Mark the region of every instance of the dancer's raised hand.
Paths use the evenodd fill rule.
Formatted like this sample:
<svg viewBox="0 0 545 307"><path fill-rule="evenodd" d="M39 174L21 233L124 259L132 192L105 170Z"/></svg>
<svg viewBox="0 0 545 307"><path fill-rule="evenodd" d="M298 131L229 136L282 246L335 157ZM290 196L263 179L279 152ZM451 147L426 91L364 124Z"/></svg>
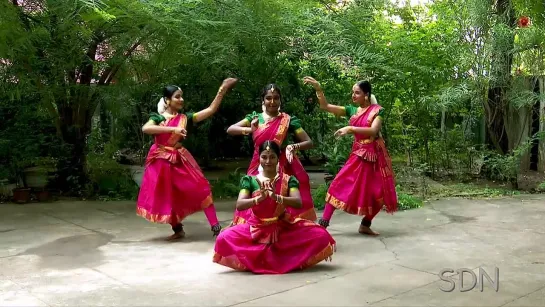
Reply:
<svg viewBox="0 0 545 307"><path fill-rule="evenodd" d="M258 203L266 199L268 196L269 195L266 183L261 181L257 178L256 179L257 181L260 189L260 193L258 197L257 196L257 201Z"/></svg>
<svg viewBox="0 0 545 307"><path fill-rule="evenodd" d="M228 90L234 87L234 86L238 81L238 79L236 78L228 78L224 80L221 86L222 89L227 90Z"/></svg>
<svg viewBox="0 0 545 307"><path fill-rule="evenodd" d="M197 123L207 119L215 113L216 113L220 105L223 98L230 88L231 89L238 80L239 79L233 78L226 78L223 82L210 106L194 114L192 119L193 123Z"/></svg>
<svg viewBox="0 0 545 307"><path fill-rule="evenodd" d="M313 78L309 76L307 76L303 78L304 85L305 84L310 84L317 91L321 89L321 86L319 82Z"/></svg>

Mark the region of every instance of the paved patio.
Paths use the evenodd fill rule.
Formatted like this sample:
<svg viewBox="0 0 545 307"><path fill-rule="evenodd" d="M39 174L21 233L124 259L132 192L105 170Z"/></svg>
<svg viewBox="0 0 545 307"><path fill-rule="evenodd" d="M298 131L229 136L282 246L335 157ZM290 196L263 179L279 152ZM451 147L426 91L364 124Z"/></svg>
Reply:
<svg viewBox="0 0 545 307"><path fill-rule="evenodd" d="M57 202L45 204L0 204L0 306L293 306L545 306L545 196L536 195L497 200L475 200L447 199L434 202L421 209L397 213L392 216L381 212L373 227L382 234L377 239L356 234L359 218L340 213L334 216L330 230L338 242L338 248L332 262L326 262L306 271L277 276L264 276L235 272L211 262L214 242L203 214L196 214L186 221L187 239L171 244L162 239L171 233L169 226L152 224L135 215L135 204L131 202ZM499 267L499 291L495 292L485 280L483 293L477 288L468 292L459 292L458 276L452 275L457 287L453 292L442 292L440 287L446 288L449 284L439 279L438 272L444 268L470 268L477 273L480 266L494 279L493 267ZM232 215L233 203L218 203L220 220L227 222ZM471 275L464 273L464 285L471 284Z"/></svg>

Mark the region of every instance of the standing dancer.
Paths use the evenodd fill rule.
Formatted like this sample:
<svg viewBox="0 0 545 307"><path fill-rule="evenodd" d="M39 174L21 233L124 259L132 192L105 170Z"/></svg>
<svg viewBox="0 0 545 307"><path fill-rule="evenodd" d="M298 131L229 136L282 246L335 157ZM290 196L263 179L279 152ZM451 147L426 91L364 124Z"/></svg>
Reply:
<svg viewBox="0 0 545 307"><path fill-rule="evenodd" d="M238 81L232 77L224 80L214 100L209 107L196 113L180 113L184 103L182 96L182 90L176 86L166 86L163 91L163 97L158 105L158 113L152 113L148 122L143 126L142 131L147 134L154 135L155 143L151 146L146 161L146 167L137 202L137 214L152 222L171 224L174 233L167 239L172 240L182 238L185 234L182 223L183 219L196 212L203 210L210 224L214 236L218 235L221 230L216 214L209 182L204 176L196 161L187 149L182 146L181 141L187 137L187 130L188 126L207 119L216 112L226 92Z"/></svg>
<svg viewBox="0 0 545 307"><path fill-rule="evenodd" d="M341 106L329 104L326 99L319 82L310 77L304 77L304 83L313 85L320 103L320 108L338 116L349 116L349 125L336 131L334 135L338 137L353 133L355 137L350 156L331 184L326 197L326 206L322 217L319 222L322 226L327 227L335 209L342 210L350 214L363 216L359 229L360 234L376 235L380 234L370 229L372 220L380 211L384 205L388 214L397 211L397 198L394 175L391 160L380 132L383 119L383 110L371 93L371 84L366 81L359 82L352 87L352 101L358 106Z"/></svg>
<svg viewBox="0 0 545 307"><path fill-rule="evenodd" d="M282 173L278 165L281 152L278 144L274 141L268 140L261 144L258 149L261 171L255 176L244 176L241 180L241 188L237 202L237 210L249 210L250 214L247 222L227 228L218 236L215 244L213 262L241 271L249 271L259 274L281 274L310 267L324 260L329 260L334 252L335 246L335 241L327 230L314 222L304 219L292 217L284 211L289 207L296 208L301 208L302 202L298 188L299 184L296 178Z"/></svg>
<svg viewBox="0 0 545 307"><path fill-rule="evenodd" d="M300 191L303 204L301 208L288 208L288 213L295 218L302 218L314 221L317 219L311 194L309 177L296 154L296 150L304 150L313 148L313 142L301 126L301 121L297 118L280 111L280 107L282 102L279 88L274 84L269 84L263 90L261 95L263 112L250 114L240 121L232 125L227 129L227 133L231 135L245 135L252 134L254 145L254 153L249 167L247 171L247 175L257 175L259 167L259 145L266 140L273 140L282 148L280 156L279 168L288 175L294 175L300 184ZM245 222L249 216L250 210L244 210L240 211L236 210L232 225ZM293 135L301 143L297 143L288 145L288 134Z"/></svg>

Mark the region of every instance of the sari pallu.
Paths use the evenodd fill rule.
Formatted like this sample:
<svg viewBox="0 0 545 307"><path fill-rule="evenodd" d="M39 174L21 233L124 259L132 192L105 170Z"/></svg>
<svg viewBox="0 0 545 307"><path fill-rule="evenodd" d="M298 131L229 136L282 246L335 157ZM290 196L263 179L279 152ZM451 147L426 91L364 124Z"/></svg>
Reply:
<svg viewBox="0 0 545 307"><path fill-rule="evenodd" d="M292 162L288 162L286 156L285 148L282 148L279 160L279 171L289 175L294 175L300 184L300 192L303 205L301 209L287 208L287 213L294 218L302 218L315 221L317 218L311 193L310 184L310 179L299 158L294 154ZM257 130L252 134L254 145L254 153L246 174L254 176L258 174L259 162L259 146L264 142L268 140L272 140L280 146L283 144L288 134L290 122L290 116L285 113L280 113L280 115L266 123L259 126ZM234 215L233 224L245 223L250 216L249 210L243 211L236 211Z"/></svg>
<svg viewBox="0 0 545 307"><path fill-rule="evenodd" d="M397 195L395 189L395 180L391 160L382 138L378 137L370 137L355 133L355 138L350 156L331 184L326 197L326 202L338 209L354 215L374 215L384 207L389 214L397 211ZM357 127L370 127L382 107L376 104L370 106L365 110L350 117L349 125Z"/></svg>
<svg viewBox="0 0 545 307"><path fill-rule="evenodd" d="M182 136L173 134L155 134L155 142L150 149L146 161L146 166L137 202L137 214L152 222L174 224L180 222L186 217L196 212L207 208L213 203L210 185L192 155L179 142ZM169 120L165 120L160 116L151 117L163 126L185 128L187 127L188 116L184 114L179 114Z"/></svg>
<svg viewBox="0 0 545 307"><path fill-rule="evenodd" d="M335 241L326 230L314 222L300 218L294 218L285 212L287 207L268 197L257 205L249 209L249 216L247 222L224 229L216 240L213 262L240 271L249 271L259 274L282 274L295 270L307 268L325 260L330 260L335 248ZM275 192L279 195L288 196L288 183L290 176L280 174L274 182ZM260 196L260 190L251 191L253 196ZM252 176L246 176L253 180Z"/></svg>

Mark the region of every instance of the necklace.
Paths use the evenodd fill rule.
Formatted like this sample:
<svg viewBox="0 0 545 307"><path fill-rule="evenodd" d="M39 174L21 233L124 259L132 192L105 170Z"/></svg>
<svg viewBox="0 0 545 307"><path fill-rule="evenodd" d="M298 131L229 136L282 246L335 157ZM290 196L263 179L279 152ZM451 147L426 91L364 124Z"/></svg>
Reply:
<svg viewBox="0 0 545 307"><path fill-rule="evenodd" d="M164 111L162 115L167 118L172 118L176 116L176 114L171 114L170 112L166 111Z"/></svg>
<svg viewBox="0 0 545 307"><path fill-rule="evenodd" d="M280 114L280 112L277 114L273 116L268 115L265 111L264 113L263 111L262 116L265 122L267 122L279 116Z"/></svg>

